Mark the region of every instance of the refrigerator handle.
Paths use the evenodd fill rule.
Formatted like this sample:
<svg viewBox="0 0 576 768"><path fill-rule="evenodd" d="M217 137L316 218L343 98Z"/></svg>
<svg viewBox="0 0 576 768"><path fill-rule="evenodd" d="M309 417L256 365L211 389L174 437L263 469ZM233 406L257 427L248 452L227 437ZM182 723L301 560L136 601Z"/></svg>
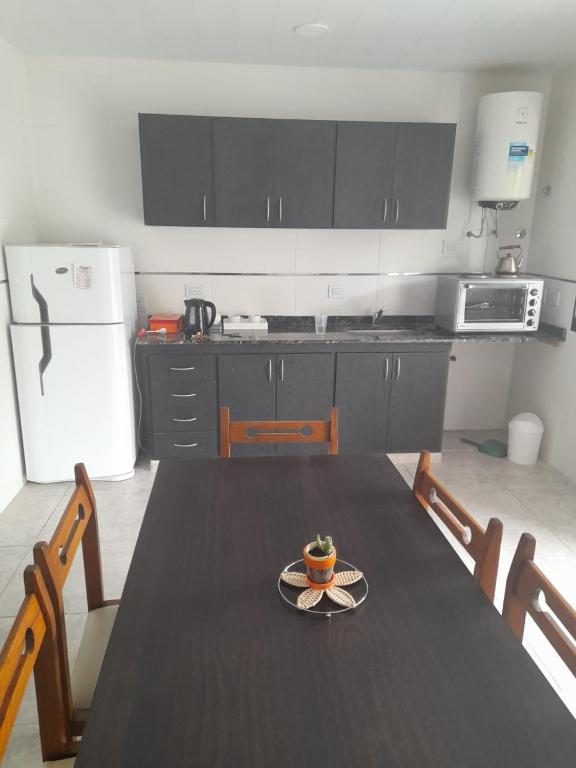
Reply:
<svg viewBox="0 0 576 768"><path fill-rule="evenodd" d="M32 274L30 276L32 293L34 300L38 303L39 307L41 326L42 357L39 362L39 372L41 393L44 397L44 389L43 376L52 358L50 331L49 326L49 318L47 302L34 283L34 278Z"/></svg>

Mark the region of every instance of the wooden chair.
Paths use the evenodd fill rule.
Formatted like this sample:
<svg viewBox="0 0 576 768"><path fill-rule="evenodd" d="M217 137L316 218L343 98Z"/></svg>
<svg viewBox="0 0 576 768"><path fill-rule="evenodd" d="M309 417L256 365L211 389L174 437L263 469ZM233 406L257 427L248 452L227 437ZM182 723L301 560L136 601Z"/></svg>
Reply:
<svg viewBox="0 0 576 768"><path fill-rule="evenodd" d="M231 444L292 443L329 443L329 454L334 455L338 453L338 408L332 407L329 421L230 421L229 407L220 407L220 455L227 458L231 456L230 448Z"/></svg>
<svg viewBox="0 0 576 768"><path fill-rule="evenodd" d="M95 498L84 464L76 464L75 469L76 488L49 543L43 542L37 543L33 548L34 561L39 567L46 584L55 615L56 637L60 666L64 709L68 735L71 741L81 736L118 608L118 600L104 601L103 596L102 575ZM70 673L66 635L63 589L81 541L82 547L88 608L88 614L85 627L74 666Z"/></svg>
<svg viewBox="0 0 576 768"><path fill-rule="evenodd" d="M491 518L485 531L476 520L430 472L431 456L429 452L423 452L420 457L413 487L414 495L425 509L432 509L473 559L475 561L474 576L489 599L493 602L495 592L503 527L502 522L496 518Z"/></svg>
<svg viewBox="0 0 576 768"><path fill-rule="evenodd" d="M43 755L45 759L66 754L67 744L65 734L56 638L55 618L48 593L37 566L28 566L24 573L26 595L6 641L0 653L0 763L4 756L9 738L32 671L36 677L37 700ZM64 759L43 764L57 768L72 768L75 759ZM39 688L38 681L40 676L43 685Z"/></svg>
<svg viewBox="0 0 576 768"><path fill-rule="evenodd" d="M529 614L572 673L576 676L576 611L563 597L534 562L536 541L530 533L523 533L519 541L507 579L503 610L503 617L518 639L522 641L524 633L526 615ZM541 594L545 597L546 602L553 614L541 607L538 601Z"/></svg>

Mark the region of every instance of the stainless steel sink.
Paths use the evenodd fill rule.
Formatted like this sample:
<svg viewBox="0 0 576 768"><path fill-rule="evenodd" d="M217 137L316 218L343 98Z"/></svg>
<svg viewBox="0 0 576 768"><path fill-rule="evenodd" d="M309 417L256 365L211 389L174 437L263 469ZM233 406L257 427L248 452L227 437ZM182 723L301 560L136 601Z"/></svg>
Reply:
<svg viewBox="0 0 576 768"><path fill-rule="evenodd" d="M378 329L369 328L365 329L350 329L346 332L354 334L375 336L406 335L414 335L417 331L406 329Z"/></svg>

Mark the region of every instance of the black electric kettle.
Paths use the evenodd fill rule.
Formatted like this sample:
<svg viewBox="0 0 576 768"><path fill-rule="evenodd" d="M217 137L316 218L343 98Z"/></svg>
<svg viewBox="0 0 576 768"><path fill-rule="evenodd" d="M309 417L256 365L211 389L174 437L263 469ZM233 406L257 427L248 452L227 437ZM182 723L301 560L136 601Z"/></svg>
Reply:
<svg viewBox="0 0 576 768"><path fill-rule="evenodd" d="M201 299L189 299L184 301L186 307L184 321L184 329L187 337L200 333L207 334L209 330L214 323L216 316L216 308L214 304L208 301ZM210 310L210 317L208 311L208 310Z"/></svg>

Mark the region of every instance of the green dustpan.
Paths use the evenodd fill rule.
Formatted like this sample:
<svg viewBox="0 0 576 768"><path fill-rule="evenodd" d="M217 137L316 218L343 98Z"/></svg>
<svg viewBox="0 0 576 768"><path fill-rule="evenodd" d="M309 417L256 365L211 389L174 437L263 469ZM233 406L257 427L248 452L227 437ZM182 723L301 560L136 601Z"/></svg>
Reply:
<svg viewBox="0 0 576 768"><path fill-rule="evenodd" d="M478 448L478 451L490 456L497 458L503 458L507 456L507 445L496 439L489 439L481 443L476 442L466 438L461 438L462 442L469 444L474 445Z"/></svg>

